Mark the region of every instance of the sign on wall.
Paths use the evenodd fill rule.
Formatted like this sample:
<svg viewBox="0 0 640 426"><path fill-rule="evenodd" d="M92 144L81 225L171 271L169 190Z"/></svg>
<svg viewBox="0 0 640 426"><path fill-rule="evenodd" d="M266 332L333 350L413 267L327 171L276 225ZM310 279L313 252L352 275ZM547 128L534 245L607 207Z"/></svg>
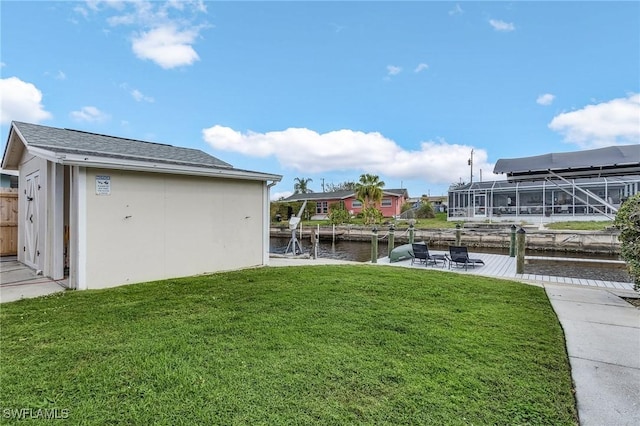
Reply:
<svg viewBox="0 0 640 426"><path fill-rule="evenodd" d="M110 195L111 189L110 180L110 176L98 175L97 174L95 179L96 187L96 195Z"/></svg>

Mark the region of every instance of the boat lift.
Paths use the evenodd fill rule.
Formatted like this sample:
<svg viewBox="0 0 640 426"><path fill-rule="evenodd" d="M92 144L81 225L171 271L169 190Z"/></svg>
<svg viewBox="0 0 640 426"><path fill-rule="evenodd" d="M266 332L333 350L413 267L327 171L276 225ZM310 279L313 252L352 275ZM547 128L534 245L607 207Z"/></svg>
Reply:
<svg viewBox="0 0 640 426"><path fill-rule="evenodd" d="M289 220L289 228L291 231L291 236L284 254L289 254L290 248L292 255L302 254L303 252L302 248L298 240L296 235L296 231L298 226L301 222L301 216L307 204L307 199L303 203L301 208L296 216L292 216Z"/></svg>

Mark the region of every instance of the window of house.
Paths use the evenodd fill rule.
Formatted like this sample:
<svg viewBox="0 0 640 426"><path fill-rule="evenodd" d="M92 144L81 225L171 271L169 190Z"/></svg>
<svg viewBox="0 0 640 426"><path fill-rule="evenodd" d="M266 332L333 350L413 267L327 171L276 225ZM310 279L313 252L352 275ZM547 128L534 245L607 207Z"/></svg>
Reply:
<svg viewBox="0 0 640 426"><path fill-rule="evenodd" d="M316 205L316 213L319 214L324 214L328 213L328 202L326 201L318 201Z"/></svg>
<svg viewBox="0 0 640 426"><path fill-rule="evenodd" d="M389 198L383 198L381 202L381 206L384 207L391 207L392 205L392 200Z"/></svg>
<svg viewBox="0 0 640 426"><path fill-rule="evenodd" d="M352 203L352 207L355 208L361 208L362 206L362 202L358 200L353 200Z"/></svg>

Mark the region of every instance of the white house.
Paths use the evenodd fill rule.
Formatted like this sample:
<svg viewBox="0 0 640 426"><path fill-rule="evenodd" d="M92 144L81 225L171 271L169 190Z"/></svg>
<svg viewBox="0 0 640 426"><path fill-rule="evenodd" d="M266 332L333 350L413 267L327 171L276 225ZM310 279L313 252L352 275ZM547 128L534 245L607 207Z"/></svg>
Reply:
<svg viewBox="0 0 640 426"><path fill-rule="evenodd" d="M640 144L614 146L576 152L552 153L538 156L498 160L493 173L507 174L507 180L478 182L453 186L449 189L448 202L449 220L482 221L522 221L537 222L612 220L624 200L640 191Z"/></svg>
<svg viewBox="0 0 640 426"><path fill-rule="evenodd" d="M269 239L269 190L282 176L238 169L199 150L19 122L12 122L1 166L6 170L19 170L18 260L54 279L68 278L68 287L76 289L96 289L138 282L264 265L268 263Z"/></svg>

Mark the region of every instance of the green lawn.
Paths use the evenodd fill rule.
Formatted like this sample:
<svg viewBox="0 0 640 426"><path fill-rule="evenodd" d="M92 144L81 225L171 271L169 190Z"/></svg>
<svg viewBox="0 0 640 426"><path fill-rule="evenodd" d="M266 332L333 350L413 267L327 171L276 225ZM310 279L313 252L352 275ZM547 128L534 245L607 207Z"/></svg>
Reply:
<svg viewBox="0 0 640 426"><path fill-rule="evenodd" d="M459 222L462 226L464 221L454 222L447 221L447 213L436 213L434 218L424 219L414 219L415 223L414 226L418 229L436 229L455 228ZM304 220L302 225L306 227L319 225L322 226L331 226L331 222L328 220ZM409 222L406 220L395 220L387 217L384 222L394 222L396 229L405 229L409 227ZM351 220L350 224L356 226L364 226L364 220L355 218ZM272 226L287 226L287 222L272 222ZM385 227L385 224L377 224L378 227ZM338 226L348 226L343 224Z"/></svg>
<svg viewBox="0 0 640 426"><path fill-rule="evenodd" d="M546 228L554 230L573 230L596 231L600 231L608 229L613 226L613 221L565 221L546 224ZM436 217L429 219L415 219L415 229L448 229L455 228L457 224L464 226L464 221L447 221L447 213L436 213ZM316 221L309 221L302 221L305 227L320 225L321 226L331 226L330 220ZM396 229L405 229L409 227L409 223L403 220L401 221L395 221ZM356 226L363 226L363 221L360 219L353 219L352 224ZM286 226L285 222L278 224L273 222L272 226ZM386 225L377 224L378 227L386 227ZM389 222L393 219L387 219Z"/></svg>
<svg viewBox="0 0 640 426"><path fill-rule="evenodd" d="M543 289L510 282L436 271L368 265L257 269L120 287L101 291L70 292L0 305L0 407L6 422L6 409L68 409L68 424L225 424L269 425L290 424L423 424L444 425L531 424L576 425L577 421L570 371L561 328Z"/></svg>

